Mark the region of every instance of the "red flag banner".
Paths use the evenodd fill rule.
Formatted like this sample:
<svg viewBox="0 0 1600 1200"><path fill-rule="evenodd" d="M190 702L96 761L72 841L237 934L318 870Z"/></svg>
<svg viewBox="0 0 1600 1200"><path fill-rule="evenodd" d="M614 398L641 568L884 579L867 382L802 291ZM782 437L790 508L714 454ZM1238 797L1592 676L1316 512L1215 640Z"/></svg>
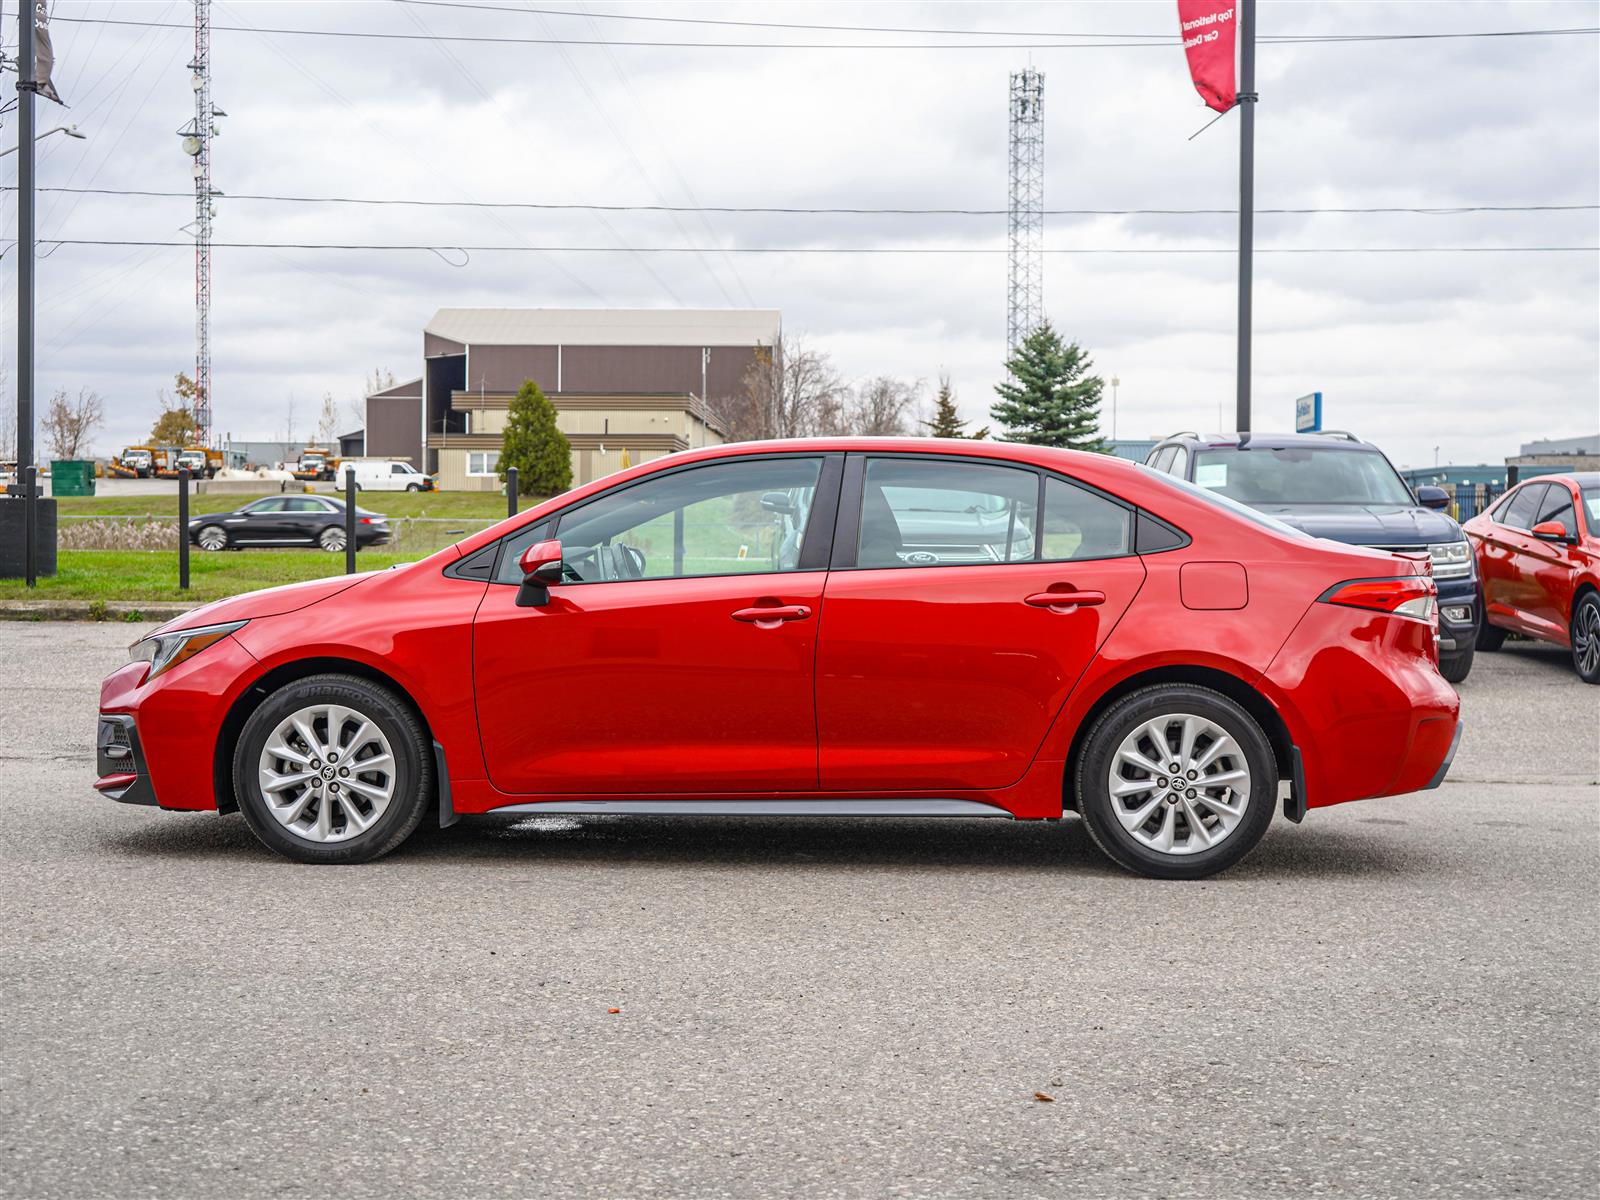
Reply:
<svg viewBox="0 0 1600 1200"><path fill-rule="evenodd" d="M1222 113L1233 107L1236 101L1235 51L1236 36L1235 3L1231 0L1177 0L1183 44L1194 85L1208 107Z"/></svg>

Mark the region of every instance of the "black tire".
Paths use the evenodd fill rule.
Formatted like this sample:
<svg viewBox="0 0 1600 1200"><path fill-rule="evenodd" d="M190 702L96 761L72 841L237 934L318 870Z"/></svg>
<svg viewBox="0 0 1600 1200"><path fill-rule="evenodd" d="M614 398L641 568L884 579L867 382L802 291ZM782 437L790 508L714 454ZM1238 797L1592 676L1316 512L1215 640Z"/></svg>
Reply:
<svg viewBox="0 0 1600 1200"><path fill-rule="evenodd" d="M1211 689L1189 684L1159 684L1137 690L1115 703L1095 720L1082 745L1073 784L1078 810L1096 846L1115 862L1133 872L1153 878L1198 880L1236 864L1262 839L1277 806L1279 775L1269 740L1253 717L1235 701ZM1145 723L1172 714L1193 714L1218 726L1235 742L1249 769L1251 791L1240 823L1217 846L1187 854L1167 854L1141 844L1117 817L1108 782L1112 763L1123 740Z"/></svg>
<svg viewBox="0 0 1600 1200"><path fill-rule="evenodd" d="M1490 624L1485 617L1480 624L1475 642L1475 649L1479 651L1494 652L1500 650L1506 639L1508 631Z"/></svg>
<svg viewBox="0 0 1600 1200"><path fill-rule="evenodd" d="M414 831L429 808L436 787L430 741L413 709L388 689L360 677L338 674L321 674L292 682L276 690L252 713L241 732L234 755L232 778L239 807L255 836L273 851L297 861L312 864L350 864L371 861L394 850ZM369 828L345 841L321 843L295 835L275 818L262 793L258 772L263 748L280 722L303 707L326 703L342 705L374 724L389 742L394 762L394 792L388 807Z"/></svg>
<svg viewBox="0 0 1600 1200"><path fill-rule="evenodd" d="M1574 608L1570 632L1574 667L1581 680L1591 685L1600 684L1600 594L1590 590L1582 596Z"/></svg>
<svg viewBox="0 0 1600 1200"><path fill-rule="evenodd" d="M413 483L406 485L405 490L413 493L422 491L420 485Z"/></svg>
<svg viewBox="0 0 1600 1200"><path fill-rule="evenodd" d="M1475 650L1474 646L1468 646L1464 651L1460 651L1448 656L1441 657L1439 667L1440 673L1445 680L1454 684L1464 681L1471 671Z"/></svg>
<svg viewBox="0 0 1600 1200"><path fill-rule="evenodd" d="M343 553L346 547L346 535L342 526L329 526L320 532L317 539L317 544L321 550L332 553Z"/></svg>

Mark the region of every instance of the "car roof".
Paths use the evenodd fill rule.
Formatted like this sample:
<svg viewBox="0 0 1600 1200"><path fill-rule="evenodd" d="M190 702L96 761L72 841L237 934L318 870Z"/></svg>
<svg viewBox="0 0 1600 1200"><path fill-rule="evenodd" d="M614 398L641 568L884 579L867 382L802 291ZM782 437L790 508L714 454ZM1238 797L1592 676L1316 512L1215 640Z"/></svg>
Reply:
<svg viewBox="0 0 1600 1200"><path fill-rule="evenodd" d="M1203 433L1189 432L1175 434L1163 440L1164 443L1179 442L1190 445L1217 448L1229 448L1248 446L1265 449L1281 449L1310 446L1352 450L1377 450L1376 446L1344 431L1328 431L1319 433L1253 432L1248 433L1228 432Z"/></svg>

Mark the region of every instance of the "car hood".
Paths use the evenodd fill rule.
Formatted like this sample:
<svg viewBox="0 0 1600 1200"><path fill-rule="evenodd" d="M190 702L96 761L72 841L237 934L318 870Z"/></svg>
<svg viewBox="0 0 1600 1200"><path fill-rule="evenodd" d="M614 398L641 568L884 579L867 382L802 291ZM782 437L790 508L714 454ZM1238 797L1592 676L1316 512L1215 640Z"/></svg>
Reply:
<svg viewBox="0 0 1600 1200"><path fill-rule="evenodd" d="M373 571L338 576L263 589L216 601L188 611L161 627L161 632L285 614L298 611L342 593L383 572Z"/></svg>
<svg viewBox="0 0 1600 1200"><path fill-rule="evenodd" d="M1422 546L1430 543L1456 541L1462 536L1456 522L1444 513L1420 507L1385 505L1298 505L1253 505L1260 511L1313 536L1356 545L1396 546Z"/></svg>

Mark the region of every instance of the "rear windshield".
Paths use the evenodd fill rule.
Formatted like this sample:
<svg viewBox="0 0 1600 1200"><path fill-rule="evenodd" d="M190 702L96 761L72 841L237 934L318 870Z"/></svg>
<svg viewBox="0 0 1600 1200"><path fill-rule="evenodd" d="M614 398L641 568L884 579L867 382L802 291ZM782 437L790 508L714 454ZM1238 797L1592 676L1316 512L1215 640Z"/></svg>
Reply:
<svg viewBox="0 0 1600 1200"><path fill-rule="evenodd" d="M1193 484L1176 476L1166 474L1146 465L1141 465L1152 477L1252 523L1284 535L1302 539L1311 538L1305 532L1234 500L1226 494Z"/></svg>
<svg viewBox="0 0 1600 1200"><path fill-rule="evenodd" d="M1193 481L1201 487L1248 505L1415 505L1414 497L1386 458L1380 452L1339 447L1298 446L1281 448L1226 448L1197 450Z"/></svg>

